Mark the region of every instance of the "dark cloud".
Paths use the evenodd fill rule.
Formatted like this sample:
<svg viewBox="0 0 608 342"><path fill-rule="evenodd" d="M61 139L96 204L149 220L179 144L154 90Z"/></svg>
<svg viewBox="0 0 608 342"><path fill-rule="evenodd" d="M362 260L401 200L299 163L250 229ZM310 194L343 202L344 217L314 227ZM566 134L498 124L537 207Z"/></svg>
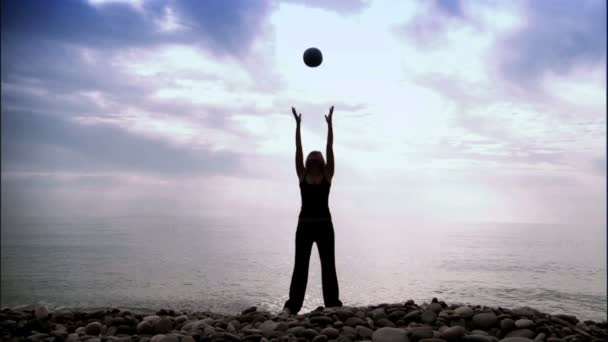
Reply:
<svg viewBox="0 0 608 342"><path fill-rule="evenodd" d="M163 43L177 43L210 46L216 55L229 54L240 56L247 52L253 39L262 27L263 20L268 12L270 3L266 1L160 1L144 2L142 14L131 5L119 3L112 3L94 7L84 1L74 0L55 2L43 2L32 0L2 1L1 26L2 32L15 38L3 42L3 47L12 48L12 42L26 40L34 42L46 40L102 48L132 47ZM160 32L157 22L165 16L165 5L171 6L187 30L171 32Z"/></svg>
<svg viewBox="0 0 608 342"><path fill-rule="evenodd" d="M341 14L353 14L360 13L364 9L368 7L366 1L360 0L336 0L332 1L316 0L286 0L284 1L276 1L277 5L279 2L284 3L293 3L305 5L305 6L315 8L320 8L337 12Z"/></svg>
<svg viewBox="0 0 608 342"><path fill-rule="evenodd" d="M557 0L553 1L524 1L526 13L526 23L524 28L502 42L500 47L501 53L500 68L505 77L512 81L525 83L535 80L545 72L549 70L559 74L564 73L577 64L592 64L605 63L606 55L606 1L600 0L584 0L578 1Z"/></svg>
<svg viewBox="0 0 608 342"><path fill-rule="evenodd" d="M120 128L104 125L83 125L66 119L24 112L2 110L1 134L2 172L53 172L57 171L82 172L137 171L152 174L171 175L232 174L238 171L240 164L238 155L228 152L213 152L202 149L185 149L176 147L162 141L132 135Z"/></svg>

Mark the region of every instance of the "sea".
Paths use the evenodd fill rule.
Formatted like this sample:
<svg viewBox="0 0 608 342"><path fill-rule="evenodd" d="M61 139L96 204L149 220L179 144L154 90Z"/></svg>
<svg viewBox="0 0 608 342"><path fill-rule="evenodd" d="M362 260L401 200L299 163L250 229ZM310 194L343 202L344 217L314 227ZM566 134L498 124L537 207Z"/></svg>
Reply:
<svg viewBox="0 0 608 342"><path fill-rule="evenodd" d="M252 306L278 313L287 299L293 267L297 218L195 217L147 217L33 218L1 222L1 308L45 305L51 309L66 308L93 310L114 307L143 312L165 309L216 312L234 314ZM519 223L414 223L403 221L383 222L371 219L366 221L334 218L336 261L340 297L344 305L357 306L404 302L410 298L419 303L430 302L433 297L452 303L512 308L528 306L550 314L564 313L576 315L579 319L602 321L607 317L606 227L586 227L570 225ZM313 246L303 313L323 305L320 264L317 249Z"/></svg>

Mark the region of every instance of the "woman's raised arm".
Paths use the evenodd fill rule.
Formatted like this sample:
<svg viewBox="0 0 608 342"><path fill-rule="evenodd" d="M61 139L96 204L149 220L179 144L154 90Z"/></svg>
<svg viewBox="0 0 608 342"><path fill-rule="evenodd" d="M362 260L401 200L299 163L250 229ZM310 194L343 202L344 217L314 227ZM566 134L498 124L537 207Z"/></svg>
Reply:
<svg viewBox="0 0 608 342"><path fill-rule="evenodd" d="M292 107L292 112L296 121L296 153L295 158L296 168L297 174L299 179L301 179L305 169L303 159L303 154L301 138L300 130L301 122L301 112L298 116L294 107Z"/></svg>

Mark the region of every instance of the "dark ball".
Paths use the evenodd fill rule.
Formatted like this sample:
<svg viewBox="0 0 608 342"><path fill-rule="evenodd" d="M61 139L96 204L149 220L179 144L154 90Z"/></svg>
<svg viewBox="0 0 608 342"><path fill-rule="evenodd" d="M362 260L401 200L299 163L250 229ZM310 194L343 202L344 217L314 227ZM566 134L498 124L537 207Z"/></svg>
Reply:
<svg viewBox="0 0 608 342"><path fill-rule="evenodd" d="M319 66L322 62L323 59L321 51L316 48L312 47L310 48L309 48L305 51L303 56L304 62L307 66L311 67L315 67Z"/></svg>

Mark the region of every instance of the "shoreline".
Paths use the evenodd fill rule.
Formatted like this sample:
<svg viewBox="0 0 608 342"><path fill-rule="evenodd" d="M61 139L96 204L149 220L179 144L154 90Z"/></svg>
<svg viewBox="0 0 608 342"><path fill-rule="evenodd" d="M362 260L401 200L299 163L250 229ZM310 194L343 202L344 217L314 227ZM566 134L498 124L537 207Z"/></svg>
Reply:
<svg viewBox="0 0 608 342"><path fill-rule="evenodd" d="M5 308L0 311L0 339L4 341L42 341L65 342L86 341L91 342L114 341L169 342L245 341L278 342L286 341L343 342L353 341L404 342L436 342L451 341L486 342L544 342L608 341L608 325L606 321L579 320L576 316L565 314L547 314L529 307L508 308L473 305L448 304L434 298L430 303L417 304L412 300L403 303L381 304L360 307L320 308L310 312L304 312L285 318L275 313L259 310L254 306L232 315L203 311L150 310L144 313L115 308L95 311L60 309L51 312L44 306L24 308Z"/></svg>

